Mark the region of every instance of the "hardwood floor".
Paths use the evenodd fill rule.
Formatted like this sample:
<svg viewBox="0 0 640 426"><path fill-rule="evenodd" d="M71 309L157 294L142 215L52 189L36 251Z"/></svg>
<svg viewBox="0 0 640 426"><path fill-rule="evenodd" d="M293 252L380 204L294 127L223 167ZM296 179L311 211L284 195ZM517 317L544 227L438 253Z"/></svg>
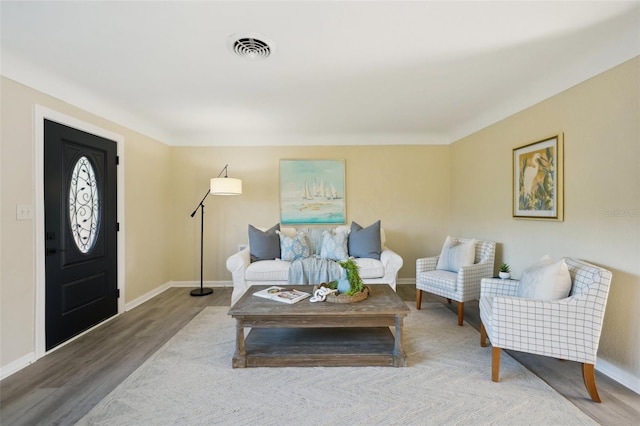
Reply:
<svg viewBox="0 0 640 426"><path fill-rule="evenodd" d="M229 306L231 288L216 288L213 295L202 297L191 297L187 288L172 288L140 306L119 316L0 382L0 425L73 425L206 306ZM640 417L640 396L604 375L596 372L598 389L603 402L599 404L591 402L584 387L579 364L520 353L510 353L518 360L599 423L605 425L626 425L637 424ZM477 303L465 303L465 326L479 328L479 315ZM411 285L399 285L397 290L403 300L415 301L415 287ZM431 301L446 303L442 298L424 293L423 303ZM448 306L452 311L452 321L456 321L455 302ZM490 370L486 378L490 381Z"/></svg>

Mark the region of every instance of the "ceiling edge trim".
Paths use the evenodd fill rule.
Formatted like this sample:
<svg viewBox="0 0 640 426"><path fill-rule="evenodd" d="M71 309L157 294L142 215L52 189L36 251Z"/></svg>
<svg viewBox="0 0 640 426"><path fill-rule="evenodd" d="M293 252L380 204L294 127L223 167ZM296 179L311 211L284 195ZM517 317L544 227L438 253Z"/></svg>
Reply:
<svg viewBox="0 0 640 426"><path fill-rule="evenodd" d="M270 133L236 132L234 133L217 133L212 136L204 135L200 136L174 135L171 140L183 142L172 146L215 146L221 147L236 146L349 146L414 145L447 145L451 142L447 134L402 132L390 133L318 133L314 134L292 133Z"/></svg>
<svg viewBox="0 0 640 426"><path fill-rule="evenodd" d="M70 104L91 114L108 120L116 124L154 139L167 145L171 145L170 133L127 109L105 100L101 97L69 81L51 73L39 69L16 55L10 50L3 48L1 53L2 59L0 74L5 77L36 90Z"/></svg>

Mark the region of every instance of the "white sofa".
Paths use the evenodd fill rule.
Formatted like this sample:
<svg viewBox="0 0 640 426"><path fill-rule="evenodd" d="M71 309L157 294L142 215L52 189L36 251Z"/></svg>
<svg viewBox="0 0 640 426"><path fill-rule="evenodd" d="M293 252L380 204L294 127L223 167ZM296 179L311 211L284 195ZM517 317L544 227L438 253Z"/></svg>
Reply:
<svg viewBox="0 0 640 426"><path fill-rule="evenodd" d="M288 281L290 263L279 259L273 260L262 260L255 262L250 262L250 247L248 246L242 250L230 256L226 262L227 269L232 273L233 285L233 291L231 301L232 306L252 285L286 285ZM369 258L356 258L361 278L365 284L389 284L395 291L398 271L403 266L403 258L385 246L385 236L384 231L381 227L381 251L380 260ZM281 232L292 237L299 231L303 231L309 236L311 255L319 254L322 241L322 232L333 228L329 227L281 227ZM336 228L343 228L350 229L345 226Z"/></svg>

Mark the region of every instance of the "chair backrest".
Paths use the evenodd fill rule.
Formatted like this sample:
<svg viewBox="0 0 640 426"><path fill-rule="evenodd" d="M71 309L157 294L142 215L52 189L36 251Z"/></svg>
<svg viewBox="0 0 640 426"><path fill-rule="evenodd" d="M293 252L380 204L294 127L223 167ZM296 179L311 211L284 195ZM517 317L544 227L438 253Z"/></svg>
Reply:
<svg viewBox="0 0 640 426"><path fill-rule="evenodd" d="M570 303L577 302L585 305L585 317L583 321L589 324L585 324L585 333L581 336L585 352L589 352L595 362L600 339L606 306L612 275L610 271L594 265L572 258L564 258L569 270L572 282L572 286L569 297ZM590 333L591 338L587 337Z"/></svg>
<svg viewBox="0 0 640 426"><path fill-rule="evenodd" d="M580 260L566 257L564 259L568 267L571 278L572 284L571 290L569 296L580 297L593 297L594 301L597 305L601 306L603 311L606 304L612 276L611 272L605 269Z"/></svg>
<svg viewBox="0 0 640 426"><path fill-rule="evenodd" d="M488 263L494 266L495 258L495 249L496 243L492 241L476 240L475 252L475 256L474 263ZM464 243L470 241L470 239L456 238L451 238L455 241L460 243Z"/></svg>
<svg viewBox="0 0 640 426"><path fill-rule="evenodd" d="M475 263L488 263L493 266L495 262L495 251L496 243L492 241L477 240L476 245L476 256Z"/></svg>

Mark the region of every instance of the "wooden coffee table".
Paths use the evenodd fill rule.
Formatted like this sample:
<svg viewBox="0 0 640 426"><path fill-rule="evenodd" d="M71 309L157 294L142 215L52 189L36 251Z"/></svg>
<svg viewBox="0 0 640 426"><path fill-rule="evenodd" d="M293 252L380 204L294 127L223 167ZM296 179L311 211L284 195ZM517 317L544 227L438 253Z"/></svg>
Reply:
<svg viewBox="0 0 640 426"><path fill-rule="evenodd" d="M381 284L370 285L371 292L367 299L354 303L311 302L306 299L291 305L257 297L252 294L269 286L252 286L227 313L236 319L236 349L232 363L233 368L258 367L310 366L389 366L402 367L407 365L407 358L402 346L403 319L411 311L390 286ZM312 293L312 286L298 285L285 287ZM245 328L252 328L245 338ZM394 327L393 333L389 327Z"/></svg>

